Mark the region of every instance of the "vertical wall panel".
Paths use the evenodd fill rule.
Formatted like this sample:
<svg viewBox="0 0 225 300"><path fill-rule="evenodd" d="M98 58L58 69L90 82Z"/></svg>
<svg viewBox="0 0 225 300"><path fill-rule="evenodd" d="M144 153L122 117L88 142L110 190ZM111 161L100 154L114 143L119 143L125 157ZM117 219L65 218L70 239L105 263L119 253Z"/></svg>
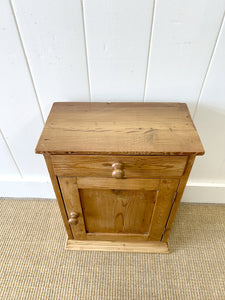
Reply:
<svg viewBox="0 0 225 300"><path fill-rule="evenodd" d="M19 0L21 1L12 0L13 5L27 56L33 77L42 110L45 118L46 118L53 102L58 101L89 101L89 91L87 75L86 55L85 51L83 26L81 4L81 0L69 0L65 1L61 0Z"/></svg>
<svg viewBox="0 0 225 300"><path fill-rule="evenodd" d="M11 176L19 178L21 177L19 172L10 153L1 133L0 131L0 178L3 177L7 177Z"/></svg>
<svg viewBox="0 0 225 300"><path fill-rule="evenodd" d="M219 183L225 183L225 24L224 22L221 31L212 61L202 92L197 112L195 116L194 121L201 137L205 148L206 153L204 157L197 159L194 169L192 173L191 180Z"/></svg>
<svg viewBox="0 0 225 300"><path fill-rule="evenodd" d="M146 73L148 52L149 40L152 16L153 0L113 0L84 0L84 10L87 45L87 49L89 65L91 93L93 101L143 101L144 86Z"/></svg>
<svg viewBox="0 0 225 300"><path fill-rule="evenodd" d="M221 23L225 7L225 0L208 1L202 0L191 0L187 1L173 0L169 1L165 0L156 0L155 12L150 53L150 59L147 80L145 101L187 101L192 112L193 112L210 59Z"/></svg>
<svg viewBox="0 0 225 300"><path fill-rule="evenodd" d="M30 176L47 174L42 158L34 153L34 148L41 131L43 124L30 77L24 56L16 27L8 0L0 0L0 18L1 22L0 35L1 46L0 47L0 91L1 95L0 102L0 127L23 176Z"/></svg>

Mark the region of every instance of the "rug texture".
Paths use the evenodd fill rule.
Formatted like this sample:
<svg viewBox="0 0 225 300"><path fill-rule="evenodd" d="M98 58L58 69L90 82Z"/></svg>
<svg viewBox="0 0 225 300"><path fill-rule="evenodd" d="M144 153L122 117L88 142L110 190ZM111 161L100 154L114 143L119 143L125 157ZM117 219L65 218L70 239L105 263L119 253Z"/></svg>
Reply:
<svg viewBox="0 0 225 300"><path fill-rule="evenodd" d="M51 200L19 199L0 199L0 256L0 299L82 299L87 300L95 299L99 300L124 299L130 300L169 299L198 299L221 300L225 299L225 206L217 205L181 204L169 240L171 254L152 254L105 252L73 251L65 251L66 234L56 201Z"/></svg>

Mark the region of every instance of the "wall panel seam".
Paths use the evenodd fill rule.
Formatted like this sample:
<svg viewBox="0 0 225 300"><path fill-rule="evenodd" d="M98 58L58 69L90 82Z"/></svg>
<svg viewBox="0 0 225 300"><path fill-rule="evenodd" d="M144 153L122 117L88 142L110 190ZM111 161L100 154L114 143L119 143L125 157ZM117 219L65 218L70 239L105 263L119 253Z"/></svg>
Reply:
<svg viewBox="0 0 225 300"><path fill-rule="evenodd" d="M13 161L16 167L16 168L18 171L22 179L23 177L22 173L21 171L11 150L8 143L7 142L7 141L1 129L0 130L0 135L1 135L4 142L6 146Z"/></svg>
<svg viewBox="0 0 225 300"><path fill-rule="evenodd" d="M153 0L153 3L152 16L150 28L149 41L148 50L147 61L146 70L144 86L143 101L144 102L145 102L146 88L148 79L148 75L150 56L152 40L153 27L155 16L155 11L156 1L158 0Z"/></svg>
<svg viewBox="0 0 225 300"><path fill-rule="evenodd" d="M43 114L40 103L34 81L30 66L25 49L21 34L17 20L14 8L11 0L9 0L9 2L11 9L12 13L16 28L20 42L22 50L26 64L30 78L31 82L34 92L36 100L39 110L43 124L45 123L44 119Z"/></svg>
<svg viewBox="0 0 225 300"><path fill-rule="evenodd" d="M216 50L220 37L222 30L223 25L225 16L225 11L220 25L215 41L212 51L209 61L202 84L200 90L199 95L197 99L195 109L193 115L193 119L195 122L195 117L198 110L200 101L204 87L206 81L211 67Z"/></svg>
<svg viewBox="0 0 225 300"><path fill-rule="evenodd" d="M84 9L84 5L83 0L79 0L81 1L81 5L82 21L83 29L84 43L85 53L86 61L87 75L88 85L89 99L90 103L92 101L91 97L91 93L90 76L89 68L88 57L87 40L86 29L85 22Z"/></svg>

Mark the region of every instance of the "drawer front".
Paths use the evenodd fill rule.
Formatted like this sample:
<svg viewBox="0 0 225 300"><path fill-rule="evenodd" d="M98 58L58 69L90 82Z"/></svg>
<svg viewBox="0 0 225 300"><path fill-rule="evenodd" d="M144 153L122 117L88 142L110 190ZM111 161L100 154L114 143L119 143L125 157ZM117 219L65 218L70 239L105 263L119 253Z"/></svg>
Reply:
<svg viewBox="0 0 225 300"><path fill-rule="evenodd" d="M108 156L64 155L51 155L54 170L56 175L61 176L93 177L124 178L148 178L155 177L159 178L174 177L179 177L183 175L187 160L187 156Z"/></svg>

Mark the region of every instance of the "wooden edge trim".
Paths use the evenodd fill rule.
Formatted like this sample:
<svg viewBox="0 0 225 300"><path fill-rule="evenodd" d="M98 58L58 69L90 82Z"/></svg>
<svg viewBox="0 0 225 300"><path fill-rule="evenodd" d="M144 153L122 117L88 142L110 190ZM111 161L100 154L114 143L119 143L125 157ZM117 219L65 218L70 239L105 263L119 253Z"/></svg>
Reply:
<svg viewBox="0 0 225 300"><path fill-rule="evenodd" d="M168 243L155 241L151 241L140 243L125 242L103 241L83 241L67 239L66 245L65 249L68 250L89 251L104 251L125 252L129 252L150 253L169 253L168 244Z"/></svg>
<svg viewBox="0 0 225 300"><path fill-rule="evenodd" d="M69 225L66 213L64 202L62 197L61 192L56 175L55 176L54 170L52 165L51 156L45 154L44 157L52 183L57 200L60 210L64 224L65 227L69 238L72 239L73 237L70 226Z"/></svg>
<svg viewBox="0 0 225 300"><path fill-rule="evenodd" d="M161 181L154 208L152 215L149 231L149 240L154 241L161 241L162 235L165 229L165 225L167 224L167 220L169 215L174 198L174 195L177 189L178 183L179 185L179 180L177 179L161 179Z"/></svg>
<svg viewBox="0 0 225 300"><path fill-rule="evenodd" d="M167 242L172 226L181 200L183 195L184 190L186 186L187 181L193 165L196 155L191 155L188 160L184 175L182 177L180 181L180 182L175 199L174 200L171 210L168 220L167 225L162 238L162 242Z"/></svg>
<svg viewBox="0 0 225 300"><path fill-rule="evenodd" d="M204 155L205 153L204 148L202 151L188 152L177 151L173 152L157 152L151 151L153 152L137 151L136 152L130 151L131 152L112 151L106 152L108 151L75 151L69 150L71 151L63 150L65 151L55 150L47 150L43 149L43 151L40 147L36 147L35 152L36 154L53 155L90 155L90 156L94 155L99 156L97 155L106 156L112 156L110 155L116 156L120 155L121 156L181 156L200 155Z"/></svg>
<svg viewBox="0 0 225 300"><path fill-rule="evenodd" d="M125 190L128 189L138 190L142 189L151 190L157 190L159 186L160 180L161 179L130 179L132 178L124 179L105 178L91 177L77 177L77 182L78 188L84 188L88 189L89 188L110 189L121 189Z"/></svg>

